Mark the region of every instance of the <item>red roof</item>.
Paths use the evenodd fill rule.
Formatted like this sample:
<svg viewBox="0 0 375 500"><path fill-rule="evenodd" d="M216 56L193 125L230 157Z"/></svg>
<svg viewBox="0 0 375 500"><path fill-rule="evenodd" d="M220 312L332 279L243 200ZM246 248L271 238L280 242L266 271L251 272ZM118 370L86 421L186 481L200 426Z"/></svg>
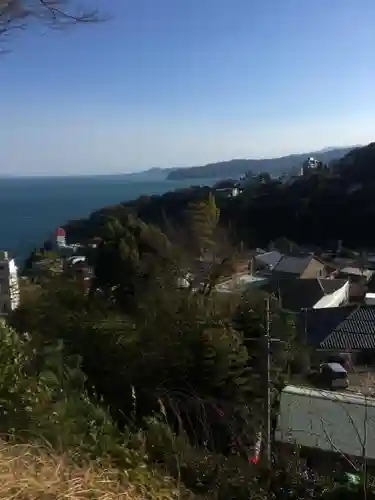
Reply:
<svg viewBox="0 0 375 500"><path fill-rule="evenodd" d="M56 236L58 236L65 237L66 235L66 233L64 229L60 227L58 228L57 228L56 232Z"/></svg>

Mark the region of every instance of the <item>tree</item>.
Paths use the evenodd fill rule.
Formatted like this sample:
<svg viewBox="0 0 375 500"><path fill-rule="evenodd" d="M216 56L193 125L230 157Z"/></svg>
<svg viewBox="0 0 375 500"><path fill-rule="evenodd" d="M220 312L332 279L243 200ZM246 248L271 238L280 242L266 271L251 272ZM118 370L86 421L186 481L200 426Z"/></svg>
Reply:
<svg viewBox="0 0 375 500"><path fill-rule="evenodd" d="M211 254L215 248L215 239L214 234L219 222L220 216L220 211L216 204L215 198L210 192L208 199L191 205L189 210L190 228L190 233L192 238L192 242L199 257L204 258L206 254Z"/></svg>
<svg viewBox="0 0 375 500"><path fill-rule="evenodd" d="M219 280L224 276L232 274L233 268L233 260L235 251L230 242L229 233L230 232L219 226L220 218L220 210L212 193L209 193L208 198L194 203L190 203L187 212L187 232L189 240L187 247L187 260L189 263L189 267L193 274L200 277L201 285L200 289L203 294L208 295L212 292Z"/></svg>
<svg viewBox="0 0 375 500"><path fill-rule="evenodd" d="M85 24L99 21L99 16L96 9L86 9L82 7L78 1L72 0L0 0L0 40L4 42L7 36L15 31L25 29L33 25L38 24L52 28L64 28L76 24Z"/></svg>
<svg viewBox="0 0 375 500"><path fill-rule="evenodd" d="M150 294L157 294L167 286L176 288L177 274L172 247L166 236L157 228L147 225L132 215L127 215L121 223L118 219L111 217L104 226L101 241L93 258L94 277L90 295L93 296L99 292L103 292L107 299L118 305L125 311L136 313L139 300Z"/></svg>

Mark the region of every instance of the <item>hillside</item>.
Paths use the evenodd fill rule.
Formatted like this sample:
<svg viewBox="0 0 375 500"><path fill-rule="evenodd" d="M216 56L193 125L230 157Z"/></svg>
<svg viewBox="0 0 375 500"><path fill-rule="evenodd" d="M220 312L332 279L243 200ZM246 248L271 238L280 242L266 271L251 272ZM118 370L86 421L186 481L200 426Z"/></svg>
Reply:
<svg viewBox="0 0 375 500"><path fill-rule="evenodd" d="M281 236L286 236L297 242L329 246L342 238L350 247L367 246L375 246L375 236L364 228L371 227L375 210L375 143L365 147L357 148L335 163L334 170L317 173L306 178L301 176L292 185L275 180L260 186L246 189L242 195L232 200L224 199L217 200L220 206L223 221L231 226L235 237L251 246L268 244L272 240ZM108 215L121 218L130 211L145 221L164 227L167 221L180 227L185 223L185 213L190 202L207 197L210 187L173 191L160 196L145 197L94 212L89 218L70 222L66 227L72 240L84 240L100 233L103 222Z"/></svg>
<svg viewBox="0 0 375 500"><path fill-rule="evenodd" d="M261 172L269 172L270 174L278 176L285 173L289 173L293 169L299 167L303 161L309 157L313 157L324 163L329 163L334 160L340 159L350 151L353 147L345 148L330 148L326 150L299 154L290 155L278 158L260 159L236 159L228 161L223 161L202 166L174 169L167 175L167 180L177 180L191 178L191 179L204 178L233 178L238 177L249 171L256 173Z"/></svg>
<svg viewBox="0 0 375 500"><path fill-rule="evenodd" d="M370 230L375 206L374 188L367 181L373 173L368 167L375 155L375 148L370 144L345 159L352 163L349 172L355 169L360 158L366 158L363 177L365 188L352 192L345 176L323 169L314 169L290 184L270 179L250 184L242 195L232 198L208 195L212 187L185 189L110 207L67 226L69 238L84 240L92 236L100 236L97 247L86 251L92 278L88 288L80 270L68 268L36 275L39 290L27 297L8 317L9 325L0 324L0 375L2 382L0 434L22 447L26 438L32 443L18 457L12 454L14 448L0 449L0 480L5 498L136 499L225 500L280 499L280 491L289 492L283 498L332 500L345 492L334 483L340 465L316 461L314 480L306 479L304 458L295 461L295 448L274 447L272 471L259 455L258 437L265 425L264 390L260 381L264 372L263 321L266 312L263 293L238 294L215 294L216 284L235 270L233 255L242 250L244 258L250 258L245 246L232 245L228 233L250 247L280 235L324 243L340 234L355 244L374 244L375 238ZM309 366L309 352L299 338L294 322L280 307L279 301L270 301L270 336L280 338L280 347L272 355L272 369L269 374L272 391L271 414L279 412L280 391L292 373L302 380ZM199 279L196 289L180 286L181 273L187 269ZM364 481L360 483L361 495L344 498L363 498ZM373 485L369 464L366 478ZM50 451L48 455L41 449L47 443ZM374 492L365 490L367 500ZM202 249L207 260L202 262Z"/></svg>
<svg viewBox="0 0 375 500"><path fill-rule="evenodd" d="M101 500L144 500L149 498L154 492L155 498L169 500L175 498L175 491L166 489L153 492L146 489L143 485L133 484L126 480L125 474L114 468L102 468L96 464L86 464L82 466L73 465L67 458L44 450L39 446L22 445L12 446L5 444L0 451L0 481L2 486L0 497L4 499L17 498L27 498L37 500L43 500L49 498L68 498L72 500L80 499Z"/></svg>
<svg viewBox="0 0 375 500"><path fill-rule="evenodd" d="M332 169L348 182L353 183L359 183L364 182L374 184L375 182L375 142L365 147L358 147L349 152L349 153L339 160L335 161Z"/></svg>

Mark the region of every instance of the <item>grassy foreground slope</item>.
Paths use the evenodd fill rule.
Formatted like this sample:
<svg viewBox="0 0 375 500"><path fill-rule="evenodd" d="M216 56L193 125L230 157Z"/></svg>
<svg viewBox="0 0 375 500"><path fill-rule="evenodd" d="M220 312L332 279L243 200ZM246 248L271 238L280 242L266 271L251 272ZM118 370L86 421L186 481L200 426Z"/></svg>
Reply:
<svg viewBox="0 0 375 500"><path fill-rule="evenodd" d="M34 447L30 445L11 445L3 444L0 449L0 499L12 499L17 498L39 500L66 499L112 500L116 499L131 500L159 499L164 500L179 498L178 493L167 484L156 489L129 480L126 472L110 467L106 468L92 462L82 466L73 465L67 457L56 455L39 447Z"/></svg>

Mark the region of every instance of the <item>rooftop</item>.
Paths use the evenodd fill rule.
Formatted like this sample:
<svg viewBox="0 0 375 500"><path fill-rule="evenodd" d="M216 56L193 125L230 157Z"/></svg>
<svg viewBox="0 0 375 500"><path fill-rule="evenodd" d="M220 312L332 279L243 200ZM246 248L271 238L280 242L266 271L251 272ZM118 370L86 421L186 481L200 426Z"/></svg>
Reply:
<svg viewBox="0 0 375 500"><path fill-rule="evenodd" d="M277 441L299 445L358 457L362 457L364 451L367 458L375 459L375 399L366 397L361 394L314 389L305 387L288 386L281 392L280 408L275 437Z"/></svg>
<svg viewBox="0 0 375 500"><path fill-rule="evenodd" d="M375 349L375 308L371 307L360 307L355 310L337 326L327 338L320 344L323 349L337 348L342 349Z"/></svg>
<svg viewBox="0 0 375 500"><path fill-rule="evenodd" d="M366 278L366 279L370 279L374 273L375 272L368 269L364 269L355 267L348 267L341 268L339 272L343 274L351 275L356 276L362 276Z"/></svg>
<svg viewBox="0 0 375 500"><path fill-rule="evenodd" d="M289 256L285 255L281 259L276 266L274 270L277 272L290 274L295 275L300 275L303 273L314 257L313 255Z"/></svg>
<svg viewBox="0 0 375 500"><path fill-rule="evenodd" d="M245 273L246 274L236 275L231 278L230 279L218 284L215 289L220 292L227 292L231 293L235 292L244 291L249 287L253 286L251 285L259 286L267 281L268 279L260 276L256 276Z"/></svg>
<svg viewBox="0 0 375 500"><path fill-rule="evenodd" d="M258 263L268 267L272 269L278 264L283 257L283 254L276 250L268 252L262 253L260 253L255 256L255 261Z"/></svg>
<svg viewBox="0 0 375 500"><path fill-rule="evenodd" d="M375 307L352 305L354 306L337 307L322 309L313 309L308 311L304 311L299 314L298 323L300 330L306 337L309 343L320 349L348 350L375 349Z"/></svg>
<svg viewBox="0 0 375 500"><path fill-rule="evenodd" d="M238 187L238 181L230 179L226 180L225 180L217 182L213 187L214 191L215 190L232 189Z"/></svg>
<svg viewBox="0 0 375 500"><path fill-rule="evenodd" d="M262 287L265 291L273 295L279 300L282 307L288 311L298 312L302 309L307 309L312 308L320 302L325 297L330 298L332 294L342 288L348 281L344 279L322 279L318 278L308 279L304 279L292 277L287 277L277 278L275 277ZM325 303L320 305L324 307Z"/></svg>

